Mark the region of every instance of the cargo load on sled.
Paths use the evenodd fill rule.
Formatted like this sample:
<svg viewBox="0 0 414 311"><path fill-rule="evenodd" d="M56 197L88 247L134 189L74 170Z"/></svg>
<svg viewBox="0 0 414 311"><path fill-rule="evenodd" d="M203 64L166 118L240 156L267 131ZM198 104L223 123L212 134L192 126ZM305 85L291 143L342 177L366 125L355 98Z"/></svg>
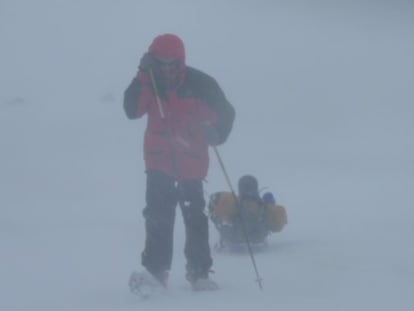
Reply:
<svg viewBox="0 0 414 311"><path fill-rule="evenodd" d="M228 247L236 247L241 246L246 243L246 235L253 246L266 243L266 238L272 233L278 232L282 231L287 222L287 215L285 207L276 203L274 196L271 192L266 192L261 196L259 192L257 179L254 176L246 175L240 178L238 185L238 195L225 191L213 193L210 197L208 205L209 216L219 233L220 241L217 248Z"/></svg>

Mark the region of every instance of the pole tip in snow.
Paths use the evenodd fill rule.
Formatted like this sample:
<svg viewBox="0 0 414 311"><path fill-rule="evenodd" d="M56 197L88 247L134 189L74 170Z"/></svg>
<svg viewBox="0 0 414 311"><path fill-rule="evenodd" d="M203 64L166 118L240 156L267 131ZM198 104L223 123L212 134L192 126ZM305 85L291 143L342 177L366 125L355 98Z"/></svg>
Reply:
<svg viewBox="0 0 414 311"><path fill-rule="evenodd" d="M263 291L263 287L262 283L263 279L261 278L259 278L255 281L257 282L259 287L261 291Z"/></svg>

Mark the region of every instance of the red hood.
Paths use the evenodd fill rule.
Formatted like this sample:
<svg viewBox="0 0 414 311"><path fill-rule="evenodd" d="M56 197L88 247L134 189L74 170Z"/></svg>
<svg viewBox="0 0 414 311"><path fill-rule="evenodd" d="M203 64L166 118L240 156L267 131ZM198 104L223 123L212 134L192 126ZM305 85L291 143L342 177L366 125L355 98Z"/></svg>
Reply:
<svg viewBox="0 0 414 311"><path fill-rule="evenodd" d="M149 48L149 52L152 53L155 58L162 59L177 59L179 62L178 68L170 73L166 76L161 73L159 73L155 69L155 75L158 80L159 85L167 89L172 89L176 88L181 85L185 78L185 51L183 41L177 36L173 34L163 34L156 37L153 41Z"/></svg>
<svg viewBox="0 0 414 311"><path fill-rule="evenodd" d="M183 42L179 37L173 34L164 34L156 37L153 41L149 48L149 52L153 54L155 58L166 59L179 59L182 67L186 66L185 65L185 50Z"/></svg>

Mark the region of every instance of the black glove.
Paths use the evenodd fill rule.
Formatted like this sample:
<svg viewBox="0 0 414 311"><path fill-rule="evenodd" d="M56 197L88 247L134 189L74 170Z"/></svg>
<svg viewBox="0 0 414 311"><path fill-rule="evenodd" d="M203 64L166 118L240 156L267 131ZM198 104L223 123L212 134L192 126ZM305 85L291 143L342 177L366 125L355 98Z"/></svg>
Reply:
<svg viewBox="0 0 414 311"><path fill-rule="evenodd" d="M219 142L220 137L219 133L216 128L210 125L206 125L203 129L204 134L205 138L209 145L217 145Z"/></svg>
<svg viewBox="0 0 414 311"><path fill-rule="evenodd" d="M147 71L153 66L154 62L154 58L153 56L150 52L146 52L141 58L139 66L138 65L139 70L143 71Z"/></svg>

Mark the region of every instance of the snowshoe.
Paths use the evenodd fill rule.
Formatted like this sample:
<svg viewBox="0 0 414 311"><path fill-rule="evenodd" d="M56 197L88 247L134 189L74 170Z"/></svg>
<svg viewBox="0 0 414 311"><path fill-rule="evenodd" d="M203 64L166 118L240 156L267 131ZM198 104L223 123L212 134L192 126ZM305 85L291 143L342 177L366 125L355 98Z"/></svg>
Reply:
<svg viewBox="0 0 414 311"><path fill-rule="evenodd" d="M129 283L128 284L131 292L143 298L147 298L151 296L157 292L161 292L165 290L167 286L168 273L166 271L158 277L152 274L147 271L137 272L138 271L133 271L129 279Z"/></svg>
<svg viewBox="0 0 414 311"><path fill-rule="evenodd" d="M190 283L194 291L211 291L218 290L219 288L218 284L213 280L209 277L208 272L206 273L199 274L188 272L187 271L186 278Z"/></svg>
<svg viewBox="0 0 414 311"><path fill-rule="evenodd" d="M212 291L217 290L219 289L218 285L215 281L208 277L206 278L199 278L191 283L193 290L198 291Z"/></svg>

